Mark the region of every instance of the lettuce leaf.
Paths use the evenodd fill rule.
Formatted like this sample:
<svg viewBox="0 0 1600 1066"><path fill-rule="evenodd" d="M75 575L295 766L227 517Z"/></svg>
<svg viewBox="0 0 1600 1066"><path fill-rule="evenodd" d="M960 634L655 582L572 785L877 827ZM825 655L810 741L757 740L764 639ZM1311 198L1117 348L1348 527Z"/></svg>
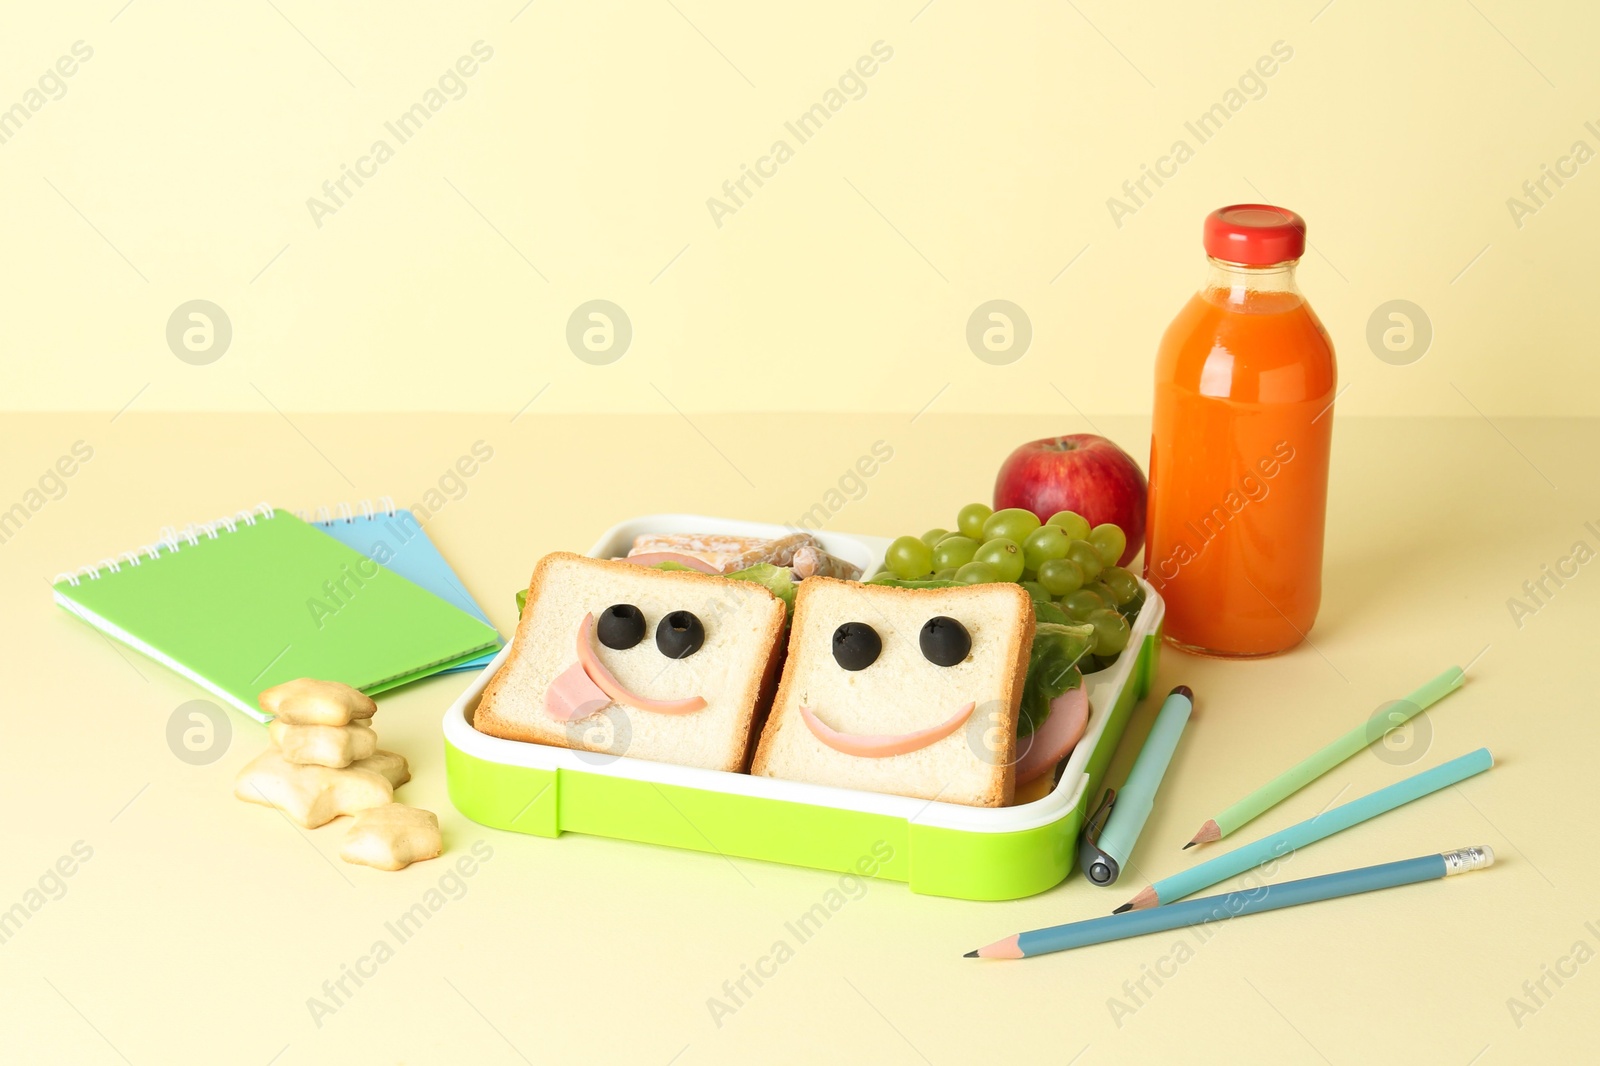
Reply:
<svg viewBox="0 0 1600 1066"><path fill-rule="evenodd" d="M1053 624L1065 626L1072 624L1070 620L1063 610L1054 603L1035 600L1033 606L1037 624Z"/></svg>
<svg viewBox="0 0 1600 1066"><path fill-rule="evenodd" d="M910 579L900 578L888 572L883 572L863 583L869 584L900 588L919 589L938 589L960 587L964 584L953 580L932 578Z"/></svg>
<svg viewBox="0 0 1600 1066"><path fill-rule="evenodd" d="M1078 663L1088 656L1093 627L1042 621L1037 624L1019 712L1017 736L1028 736L1043 723L1050 713L1050 701L1083 683Z"/></svg>
<svg viewBox="0 0 1600 1066"><path fill-rule="evenodd" d="M769 563L760 563L748 568L725 575L728 579L753 582L762 586L785 603L788 617L792 619L796 592L796 586L790 568Z"/></svg>

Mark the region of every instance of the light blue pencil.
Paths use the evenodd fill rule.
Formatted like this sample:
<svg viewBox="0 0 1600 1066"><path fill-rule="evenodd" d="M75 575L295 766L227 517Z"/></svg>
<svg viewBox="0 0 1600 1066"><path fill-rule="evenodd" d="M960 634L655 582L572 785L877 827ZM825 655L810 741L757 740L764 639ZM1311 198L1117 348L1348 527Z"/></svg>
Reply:
<svg viewBox="0 0 1600 1066"><path fill-rule="evenodd" d="M1150 885L1113 913L1168 904L1226 879L1487 770L1494 764L1488 748L1480 748L1311 818L1271 836L1263 838Z"/></svg>
<svg viewBox="0 0 1600 1066"><path fill-rule="evenodd" d="M1016 959L1221 920L1444 877L1489 866L1494 860L1492 849L1480 846L1260 887L1256 889L1200 898L1142 911L1104 916L1058 926L1019 933L965 954L969 957Z"/></svg>

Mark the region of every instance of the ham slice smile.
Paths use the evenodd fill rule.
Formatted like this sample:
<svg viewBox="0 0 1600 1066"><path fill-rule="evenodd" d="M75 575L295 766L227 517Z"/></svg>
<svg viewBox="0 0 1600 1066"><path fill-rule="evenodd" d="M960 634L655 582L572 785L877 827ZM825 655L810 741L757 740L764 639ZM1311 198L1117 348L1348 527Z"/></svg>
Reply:
<svg viewBox="0 0 1600 1066"><path fill-rule="evenodd" d="M814 736L825 745L844 754L867 758L880 758L918 751L956 732L972 714L976 703L970 701L944 722L923 730L899 735L851 734L840 732L822 723L808 706L801 705L799 709L802 718Z"/></svg>
<svg viewBox="0 0 1600 1066"><path fill-rule="evenodd" d="M578 661L554 680L547 690L545 704L546 715L558 721L571 721L593 714L609 701L660 714L684 714L702 710L707 704L704 698L696 696L680 700L655 700L638 695L622 685L600 661L591 644L591 634L594 624L593 613L585 615L579 626L576 643Z"/></svg>

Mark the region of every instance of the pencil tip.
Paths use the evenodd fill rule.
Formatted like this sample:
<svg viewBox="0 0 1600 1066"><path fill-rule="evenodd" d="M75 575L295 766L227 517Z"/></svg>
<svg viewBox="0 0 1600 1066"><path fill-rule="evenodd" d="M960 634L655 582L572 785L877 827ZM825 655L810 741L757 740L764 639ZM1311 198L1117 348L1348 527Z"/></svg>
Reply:
<svg viewBox="0 0 1600 1066"><path fill-rule="evenodd" d="M1192 840L1183 846L1181 850L1186 850L1195 846L1199 842Z"/></svg>
<svg viewBox="0 0 1600 1066"><path fill-rule="evenodd" d="M1129 902L1122 905L1114 909L1112 913L1114 915L1123 913L1133 909L1133 903Z"/></svg>
<svg viewBox="0 0 1600 1066"><path fill-rule="evenodd" d="M1220 839L1223 834L1215 819L1210 819L1195 833L1187 847L1202 843L1208 843Z"/></svg>
<svg viewBox="0 0 1600 1066"><path fill-rule="evenodd" d="M979 952L976 950L965 953L963 957L970 958L974 958L979 957Z"/></svg>

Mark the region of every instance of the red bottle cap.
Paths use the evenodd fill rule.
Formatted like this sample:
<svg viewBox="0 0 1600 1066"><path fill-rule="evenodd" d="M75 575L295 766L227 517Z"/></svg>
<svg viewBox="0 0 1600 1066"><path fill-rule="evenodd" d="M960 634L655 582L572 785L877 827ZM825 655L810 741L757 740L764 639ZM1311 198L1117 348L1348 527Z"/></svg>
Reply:
<svg viewBox="0 0 1600 1066"><path fill-rule="evenodd" d="M1306 225L1301 217L1289 210L1265 204L1240 204L1221 208L1208 215L1204 224L1203 243L1208 256L1228 262L1258 266L1275 264L1300 259L1305 249Z"/></svg>

